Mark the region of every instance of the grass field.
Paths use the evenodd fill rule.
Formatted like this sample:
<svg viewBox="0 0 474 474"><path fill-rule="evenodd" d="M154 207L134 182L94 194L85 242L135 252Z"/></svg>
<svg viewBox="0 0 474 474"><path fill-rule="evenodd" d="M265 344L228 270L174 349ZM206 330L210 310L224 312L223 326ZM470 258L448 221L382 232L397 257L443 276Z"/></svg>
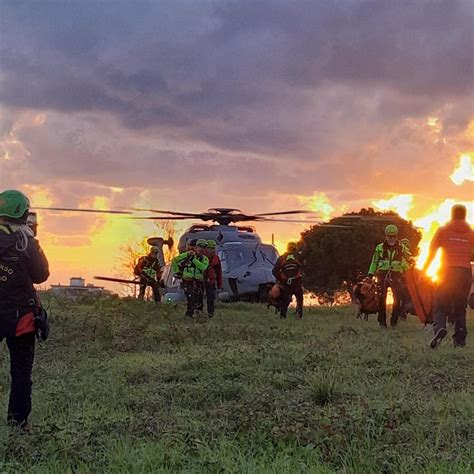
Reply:
<svg viewBox="0 0 474 474"><path fill-rule="evenodd" d="M469 319L470 341L465 349L454 349L449 340L435 352L427 347L430 335L412 317L394 330L379 330L373 316L369 323L354 319L354 308L313 308L299 322L292 315L283 322L263 306L239 303L219 307L214 320L184 320L182 306L156 306L147 302L108 299L70 303L63 300L50 301L52 312L52 338L37 348L31 435L12 432L0 421L0 472L135 472L223 472L326 473L473 472L474 436L474 323L471 311ZM2 343L1 405L5 408L9 385L6 347Z"/></svg>

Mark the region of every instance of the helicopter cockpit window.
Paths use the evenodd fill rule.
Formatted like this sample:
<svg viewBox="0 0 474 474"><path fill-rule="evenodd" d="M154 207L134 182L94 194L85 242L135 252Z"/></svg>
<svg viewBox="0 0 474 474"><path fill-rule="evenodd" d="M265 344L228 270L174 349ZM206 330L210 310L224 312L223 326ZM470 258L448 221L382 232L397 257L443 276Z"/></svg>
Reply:
<svg viewBox="0 0 474 474"><path fill-rule="evenodd" d="M267 261L273 265L275 264L278 258L278 254L274 247L273 247L269 245L258 245L258 251L262 253L261 254L262 258Z"/></svg>
<svg viewBox="0 0 474 474"><path fill-rule="evenodd" d="M219 253L219 258L220 256L223 271L226 272L232 270L248 263L254 259L252 249L242 246L238 246L240 247L227 248Z"/></svg>
<svg viewBox="0 0 474 474"><path fill-rule="evenodd" d="M252 266L256 264L260 265L264 264L269 265L274 265L278 257L278 256L274 248L270 246L260 245L254 246L242 246L228 247L218 252L219 258L221 259L222 269L224 273L245 265Z"/></svg>

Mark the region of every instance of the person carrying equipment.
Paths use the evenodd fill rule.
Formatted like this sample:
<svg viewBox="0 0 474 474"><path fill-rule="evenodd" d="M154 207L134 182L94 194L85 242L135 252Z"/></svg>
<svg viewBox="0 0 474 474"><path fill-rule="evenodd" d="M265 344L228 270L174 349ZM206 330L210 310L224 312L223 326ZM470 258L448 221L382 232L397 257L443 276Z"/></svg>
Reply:
<svg viewBox="0 0 474 474"><path fill-rule="evenodd" d="M38 242L34 237L33 231L27 224L27 217L30 204L28 198L22 193L16 190L8 190L0 193L0 341L6 338L10 356L11 387L8 408L7 420L10 425L28 429L28 418L31 411L32 373L34 360L35 336L40 340L45 340L50 332L46 319L46 312L40 306L34 284L44 283L49 276L48 262Z"/></svg>
<svg viewBox="0 0 474 474"><path fill-rule="evenodd" d="M205 253L207 246L207 241L203 239L198 239L193 250L189 250L180 254L172 260L172 270L176 277L182 279L181 286L185 294L187 302L187 309L185 315L191 319L196 311L202 311L203 305L204 274L209 265L209 260Z"/></svg>
<svg viewBox="0 0 474 474"><path fill-rule="evenodd" d="M453 205L451 212L451 221L437 230L431 242L427 259L423 268L424 273L431 264L438 249L442 250L440 277L435 293L435 302L433 324L434 336L430 344L431 348L436 348L447 334L446 323L450 315L454 321L454 329L453 342L455 347L464 347L467 335L466 320L466 308L472 281L472 274L470 262L473 256L474 244L474 232L466 220L467 209L462 205Z"/></svg>
<svg viewBox="0 0 474 474"><path fill-rule="evenodd" d="M295 295L297 304L296 317L301 320L303 313L303 289L302 280L303 264L300 253L298 251L296 242L289 242L287 248L287 252L280 256L275 264L272 272L281 288L280 303L280 318L286 318L289 305L291 302L293 295Z"/></svg>
<svg viewBox="0 0 474 474"><path fill-rule="evenodd" d="M216 286L220 291L223 287L222 272L221 262L219 257L216 253L217 243L213 240L207 240L207 250L206 255L209 260L209 265L205 273L205 277L204 281L206 296L207 309L208 317L211 318L214 316L216 293Z"/></svg>
<svg viewBox="0 0 474 474"><path fill-rule="evenodd" d="M154 301L157 303L161 301L160 285L160 281L162 270L159 258L159 251L158 247L151 247L149 254L140 258L134 268L134 274L139 277L140 281L138 299L144 299L146 289L149 285L152 289Z"/></svg>
<svg viewBox="0 0 474 474"><path fill-rule="evenodd" d="M403 302L406 291L404 289L406 285L403 273L410 268L411 255L408 247L398 240L398 230L397 226L393 224L388 224L385 229L385 241L377 245L374 252L368 273L369 278L376 276L379 292L378 322L382 328L387 328L386 313L386 301L387 291L390 286L393 296L393 302L392 313L390 322L392 329L396 326L399 318L403 313Z"/></svg>

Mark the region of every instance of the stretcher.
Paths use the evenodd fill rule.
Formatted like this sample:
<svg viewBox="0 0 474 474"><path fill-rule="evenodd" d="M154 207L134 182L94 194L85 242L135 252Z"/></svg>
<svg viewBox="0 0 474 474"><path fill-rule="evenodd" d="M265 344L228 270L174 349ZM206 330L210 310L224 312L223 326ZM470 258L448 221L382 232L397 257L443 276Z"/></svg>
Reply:
<svg viewBox="0 0 474 474"><path fill-rule="evenodd" d="M406 283L413 305L415 312L417 316L423 324L428 324L432 322L433 318L434 294L435 286L431 279L428 277L418 269L412 268L405 273Z"/></svg>

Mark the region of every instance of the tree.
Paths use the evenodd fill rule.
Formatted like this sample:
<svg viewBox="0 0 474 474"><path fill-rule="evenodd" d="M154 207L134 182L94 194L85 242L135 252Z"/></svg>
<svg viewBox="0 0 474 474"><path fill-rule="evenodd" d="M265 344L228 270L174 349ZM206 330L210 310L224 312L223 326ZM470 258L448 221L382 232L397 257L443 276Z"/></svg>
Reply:
<svg viewBox="0 0 474 474"><path fill-rule="evenodd" d="M318 293L322 291L332 291L342 287L344 283L356 281L361 274L366 274L376 245L385 239L384 229L389 224L395 224L399 229L401 239L405 238L409 240L409 246L413 256L417 256L419 252L418 245L422 235L412 224L393 212L379 212L369 208L331 219L330 224L342 225L339 227L314 226L302 234L301 245L304 251L306 265L305 266L304 284L307 289Z"/></svg>

